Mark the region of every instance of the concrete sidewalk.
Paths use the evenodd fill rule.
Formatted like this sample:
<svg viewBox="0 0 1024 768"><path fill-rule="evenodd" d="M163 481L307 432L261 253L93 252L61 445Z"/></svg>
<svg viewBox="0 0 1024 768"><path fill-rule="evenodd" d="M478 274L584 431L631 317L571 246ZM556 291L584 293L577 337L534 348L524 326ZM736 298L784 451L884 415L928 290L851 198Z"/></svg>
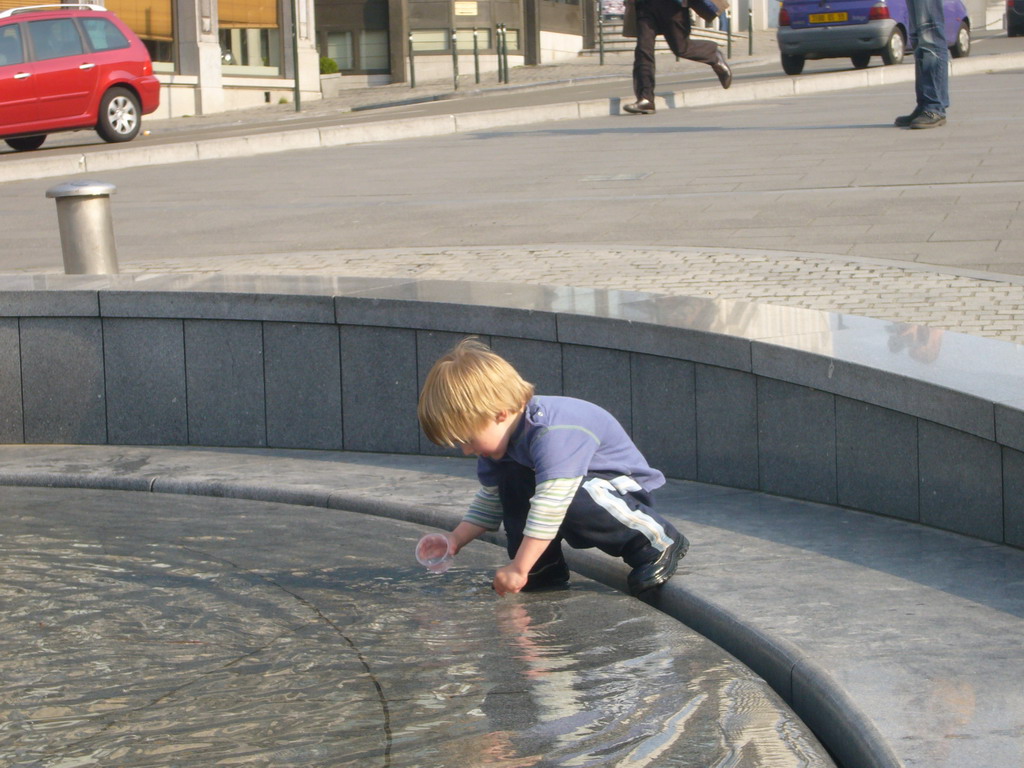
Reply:
<svg viewBox="0 0 1024 768"><path fill-rule="evenodd" d="M657 505L692 541L690 553L654 605L692 626L747 663L774 687L848 768L875 766L918 768L1006 768L1024 763L1024 657L1019 639L1024 632L1024 552L896 520L758 493L672 480L658 494ZM355 511L449 529L461 515L475 485L471 459L297 451L29 445L0 447L0 484L115 489L232 497ZM598 553L566 550L574 569L621 589L626 567ZM789 765L762 754L761 766Z"/></svg>

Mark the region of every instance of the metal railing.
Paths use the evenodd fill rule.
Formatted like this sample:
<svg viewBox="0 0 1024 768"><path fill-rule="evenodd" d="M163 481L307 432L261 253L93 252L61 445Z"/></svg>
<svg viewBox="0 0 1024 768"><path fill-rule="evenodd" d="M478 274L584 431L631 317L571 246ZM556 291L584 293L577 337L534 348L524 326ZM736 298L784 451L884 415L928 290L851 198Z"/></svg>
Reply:
<svg viewBox="0 0 1024 768"><path fill-rule="evenodd" d="M447 47L451 58L451 73L454 91L460 88L460 67L459 58L464 53L459 50L459 34L472 33L472 56L474 71L474 80L478 85L481 81L481 54L479 40L480 28L474 27L461 29L453 28L448 30L449 43ZM498 83L510 83L508 56L507 28L505 24L498 24L493 29L494 49L497 61L497 73ZM408 35L409 88L417 88L416 65L417 56L424 56L424 51L417 54L413 30ZM427 54L430 59L436 59L436 54Z"/></svg>

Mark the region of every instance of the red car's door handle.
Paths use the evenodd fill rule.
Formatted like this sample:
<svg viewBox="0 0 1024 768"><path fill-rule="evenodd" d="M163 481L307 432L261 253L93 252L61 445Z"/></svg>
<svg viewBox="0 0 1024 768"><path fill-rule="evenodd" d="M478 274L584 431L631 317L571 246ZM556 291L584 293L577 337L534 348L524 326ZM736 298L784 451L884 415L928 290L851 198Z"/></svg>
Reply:
<svg viewBox="0 0 1024 768"><path fill-rule="evenodd" d="M27 72L21 72L23 73L18 73L14 75L14 79L23 79L27 78L31 76L31 73Z"/></svg>
<svg viewBox="0 0 1024 768"><path fill-rule="evenodd" d="M97 65L94 63L84 63L80 65L79 64L79 69L82 70L86 70L94 68Z"/></svg>

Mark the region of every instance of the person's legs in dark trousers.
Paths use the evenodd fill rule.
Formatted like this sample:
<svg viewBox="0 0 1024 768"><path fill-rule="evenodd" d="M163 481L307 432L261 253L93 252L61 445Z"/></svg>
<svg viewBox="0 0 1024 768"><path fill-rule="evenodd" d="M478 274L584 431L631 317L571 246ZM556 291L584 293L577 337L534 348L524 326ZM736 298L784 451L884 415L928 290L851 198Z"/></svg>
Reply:
<svg viewBox="0 0 1024 768"><path fill-rule="evenodd" d="M654 19L649 10L653 0L641 0L636 4L637 26L637 36L634 54L633 81L634 92L638 102L648 101L653 104L655 81L655 61L654 50L657 31Z"/></svg>
<svg viewBox="0 0 1024 768"><path fill-rule="evenodd" d="M588 474L581 484L568 509L559 532L531 570L525 591L566 584L570 575L561 550L562 538L575 549L597 548L609 555L622 559L633 569L628 580L629 591L635 595L659 586L675 572L677 561L686 553L689 542L671 523L654 511L652 497L630 478ZM531 499L535 492L535 476L532 470L512 462L502 462L498 482L509 557L514 558L522 542Z"/></svg>
<svg viewBox="0 0 1024 768"><path fill-rule="evenodd" d="M650 0L653 12L657 19L658 28L662 30L667 43L674 54L678 57L713 66L719 61L719 47L711 41L691 39L692 25L689 10L680 6L675 0Z"/></svg>
<svg viewBox="0 0 1024 768"><path fill-rule="evenodd" d="M645 114L654 113L655 63L655 36L662 33L670 48L677 57L709 65L715 72L724 88L730 87L732 80L731 68L717 45L709 40L690 40L691 24L689 9L683 7L675 0L637 0L636 5L637 40L634 53L633 84L637 102L625 107L626 112Z"/></svg>
<svg viewBox="0 0 1024 768"><path fill-rule="evenodd" d="M686 553L689 542L670 522L654 511L651 495L630 478L598 475L587 475L570 505L559 532L572 547L582 549L595 547L612 556L620 558L633 569L627 580L630 594L637 595L658 587L674 574L678 560Z"/></svg>
<svg viewBox="0 0 1024 768"><path fill-rule="evenodd" d="M633 568L652 561L679 538L680 534L671 523L654 511L651 495L634 483L635 490L623 492L621 480L599 475L590 475L585 478L570 505L560 531L566 542L576 549L597 548L614 557L620 558ZM628 477L625 482L633 483Z"/></svg>
<svg viewBox="0 0 1024 768"><path fill-rule="evenodd" d="M535 476L533 470L513 462L501 462L498 489L503 511L503 524L507 541L507 549L510 559L514 559L522 542L531 499L535 492ZM561 549L561 536L555 538L531 570L524 591L563 585L569 580L569 571Z"/></svg>

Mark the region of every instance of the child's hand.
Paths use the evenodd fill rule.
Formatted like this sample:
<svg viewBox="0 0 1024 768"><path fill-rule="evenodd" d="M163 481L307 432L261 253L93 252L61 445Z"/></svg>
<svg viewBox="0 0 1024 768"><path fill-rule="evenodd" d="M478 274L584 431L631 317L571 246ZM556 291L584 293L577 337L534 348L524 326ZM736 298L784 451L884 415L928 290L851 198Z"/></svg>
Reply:
<svg viewBox="0 0 1024 768"><path fill-rule="evenodd" d="M493 588L498 595L503 597L507 594L520 592L527 582L528 574L522 573L512 564L501 567L496 571L493 583Z"/></svg>

